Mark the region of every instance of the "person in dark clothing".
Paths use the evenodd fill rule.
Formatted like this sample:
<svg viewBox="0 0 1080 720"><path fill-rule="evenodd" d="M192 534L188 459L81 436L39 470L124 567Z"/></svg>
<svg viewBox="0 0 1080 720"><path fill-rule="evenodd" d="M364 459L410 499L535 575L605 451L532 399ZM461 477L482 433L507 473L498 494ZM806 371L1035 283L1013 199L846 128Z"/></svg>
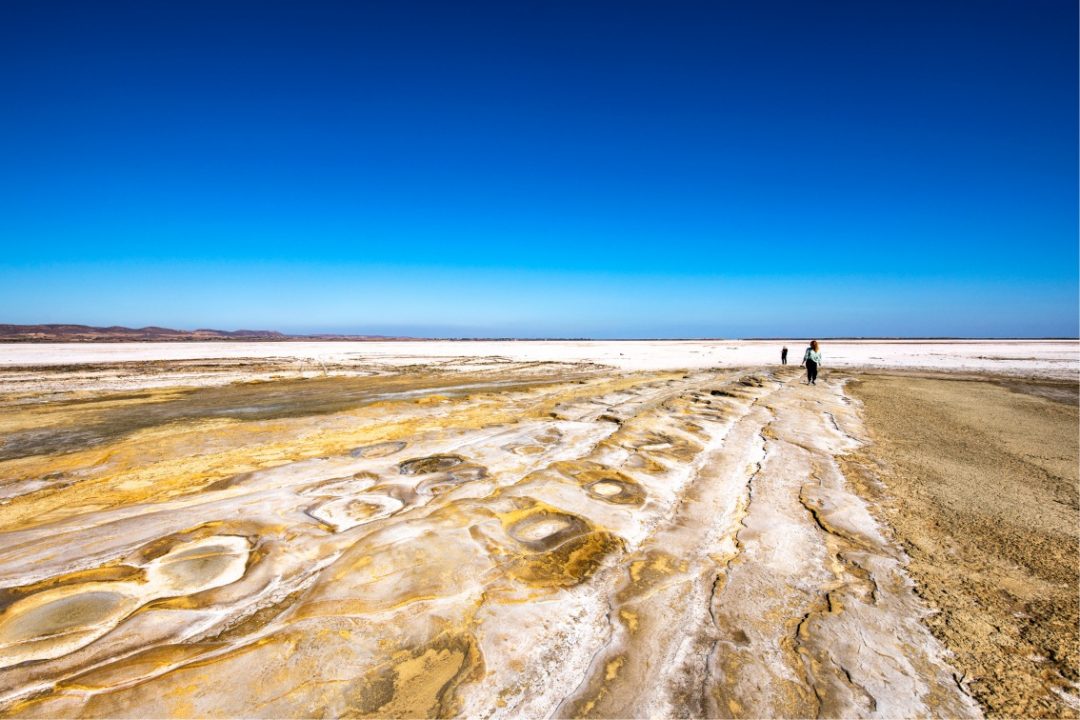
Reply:
<svg viewBox="0 0 1080 720"><path fill-rule="evenodd" d="M782 365L787 365L788 348L784 345L781 352L781 361Z"/></svg>
<svg viewBox="0 0 1080 720"><path fill-rule="evenodd" d="M808 384L816 384L816 380L821 361L821 356L818 341L812 340L804 355L804 359L801 365L807 367L807 372Z"/></svg>

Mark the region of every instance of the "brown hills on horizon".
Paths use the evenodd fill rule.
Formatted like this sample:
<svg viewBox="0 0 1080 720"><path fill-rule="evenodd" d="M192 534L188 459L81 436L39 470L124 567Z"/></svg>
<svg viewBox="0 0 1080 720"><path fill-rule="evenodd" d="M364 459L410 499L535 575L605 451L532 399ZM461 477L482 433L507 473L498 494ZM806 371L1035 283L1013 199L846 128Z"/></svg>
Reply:
<svg viewBox="0 0 1080 720"><path fill-rule="evenodd" d="M410 340L415 338L393 336L329 334L291 335L276 331L240 329L231 331L208 329L182 330L153 326L133 328L119 326L99 327L75 324L46 324L30 325L0 324L0 342L172 342L243 341L352 340L356 341L375 340Z"/></svg>

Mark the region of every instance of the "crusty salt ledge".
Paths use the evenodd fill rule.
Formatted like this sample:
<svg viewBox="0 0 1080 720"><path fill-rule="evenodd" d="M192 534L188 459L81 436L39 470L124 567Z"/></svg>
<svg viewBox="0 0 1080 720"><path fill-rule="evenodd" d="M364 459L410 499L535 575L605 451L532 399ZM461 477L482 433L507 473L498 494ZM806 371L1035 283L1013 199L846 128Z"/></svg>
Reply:
<svg viewBox="0 0 1080 720"><path fill-rule="evenodd" d="M128 372L154 379L145 390L116 392L94 387L40 397L23 381L7 398L0 449L0 711L23 717L536 716L979 716L942 647L920 622L927 610L912 591L902 555L842 474L836 458L865 442L866 432L840 372L812 388L801 383L798 368L716 369L717 344L500 344L497 357L482 344L348 346L381 363L358 372L290 372L288 363L300 355L338 363L341 350L300 345L207 346L213 353L296 353L288 362L259 370L267 382L180 388L172 371L106 368L93 383L104 386ZM1039 362L1075 373L1075 343L1032 343L1008 352L1039 353ZM655 349L661 358L625 360L628 367L674 362L691 370L614 371L595 364ZM132 358L132 347L74 347L65 363L94 360ZM2 349L10 365L25 364L43 348L34 346ZM476 352L433 366L443 347ZM67 368L37 377L44 384L72 380ZM202 348L177 345L163 348L195 359ZM736 346L749 358L774 344ZM220 366L231 381L244 367ZM404 374L389 366L424 363ZM196 371L214 383L212 365Z"/></svg>

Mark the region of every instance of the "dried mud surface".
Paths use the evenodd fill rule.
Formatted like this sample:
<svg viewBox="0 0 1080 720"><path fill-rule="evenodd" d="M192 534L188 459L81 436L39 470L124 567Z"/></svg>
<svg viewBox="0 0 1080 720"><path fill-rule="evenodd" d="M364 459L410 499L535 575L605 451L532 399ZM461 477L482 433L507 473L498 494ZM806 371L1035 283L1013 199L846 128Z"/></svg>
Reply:
<svg viewBox="0 0 1080 720"><path fill-rule="evenodd" d="M872 443L844 459L848 478L862 479L862 489L911 558L908 568L921 594L938 612L926 619L931 629L952 651L960 679L993 717L1077 717L1080 674L1078 581L1080 577L1078 481L1078 417L1075 384L1029 383L864 375L849 388L862 403Z"/></svg>
<svg viewBox="0 0 1080 720"><path fill-rule="evenodd" d="M893 536L884 483L897 468L869 455L862 405L847 394L850 376L829 372L812 388L795 368L620 371L584 363L514 362L502 357L470 357L405 370L359 364L304 369L236 360L12 369L0 382L0 714L16 717L838 717L980 717L982 710L967 689L986 686L971 670L958 670L931 610L938 596L917 592L906 566L904 523ZM1048 562L1021 613L1053 615L1056 562ZM955 559L916 555L948 590ZM1034 493L1061 499L1075 516L1075 498L1050 478ZM994 392L1072 413L1071 406L993 386ZM992 439L1006 453L1016 451L1007 418ZM1069 459L1056 456L1031 461L1056 478ZM952 463L981 463L975 448ZM983 518L997 524L1009 508Z"/></svg>

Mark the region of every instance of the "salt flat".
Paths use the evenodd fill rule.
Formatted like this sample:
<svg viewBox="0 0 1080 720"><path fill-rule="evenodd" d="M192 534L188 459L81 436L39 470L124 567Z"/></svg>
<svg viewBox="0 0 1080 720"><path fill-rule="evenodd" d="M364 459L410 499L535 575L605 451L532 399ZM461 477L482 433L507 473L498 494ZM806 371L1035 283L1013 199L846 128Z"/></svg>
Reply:
<svg viewBox="0 0 1080 720"><path fill-rule="evenodd" d="M747 367L778 364L781 346L788 345L790 363L798 365L807 341L732 341L495 341L171 343L0 344L0 367L14 370L0 376L0 392L21 388L30 391L139 388L167 385L205 385L256 379L349 375L397 371L405 367L450 370L508 367L515 363L549 363L602 366L624 371ZM852 340L823 343L824 368L934 370L1070 380L1080 379L1080 340L863 341ZM44 377L35 367L82 366ZM126 363L127 368L106 367Z"/></svg>
<svg viewBox="0 0 1080 720"><path fill-rule="evenodd" d="M439 362L467 357L495 357L520 362L592 362L627 370L748 366L777 363L781 346L787 345L797 365L808 340L652 341L488 341L179 343L0 344L0 365L46 365L140 361L245 358L279 358L331 362L365 362L404 365ZM1072 340L846 340L823 342L827 366L852 367L944 369L977 372L1004 372L1073 377L1080 371L1080 341Z"/></svg>
<svg viewBox="0 0 1080 720"><path fill-rule="evenodd" d="M926 623L934 609L916 592L905 552L866 486L887 483L887 467L864 460L857 481L845 473L848 458L875 440L849 387L864 366L1075 378L1077 342L825 343L825 375L816 387L805 385L798 368L778 366L778 342L513 342L26 345L0 347L0 623L0 713L21 717L586 716L590 717L981 716L980 678L968 677L953 664L962 660ZM1038 702L1074 703L1070 678L1040 665ZM790 342L796 366L804 346Z"/></svg>

